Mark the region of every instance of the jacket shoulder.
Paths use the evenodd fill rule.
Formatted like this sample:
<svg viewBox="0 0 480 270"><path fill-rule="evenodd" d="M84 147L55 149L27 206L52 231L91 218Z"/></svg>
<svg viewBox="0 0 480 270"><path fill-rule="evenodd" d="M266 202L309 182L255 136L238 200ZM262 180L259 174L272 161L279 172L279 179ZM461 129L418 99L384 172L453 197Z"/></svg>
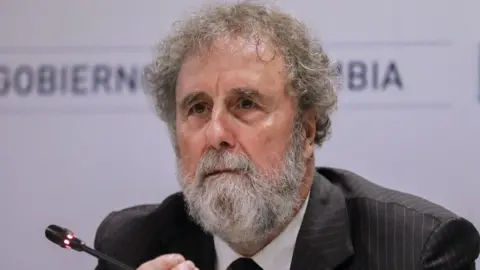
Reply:
<svg viewBox="0 0 480 270"><path fill-rule="evenodd" d="M147 204L137 205L113 211L108 214L100 223L96 231L94 245L95 249L131 265L138 266L138 263L149 259L149 253L154 250L157 252L161 251L161 244L167 237L173 233L173 230L178 229L185 218L184 204L182 195L178 192L169 196L159 204ZM110 269L109 268L100 267L96 269Z"/></svg>
<svg viewBox="0 0 480 270"><path fill-rule="evenodd" d="M369 249L357 249L358 256L368 258L374 261L380 256L384 258L399 256L391 252L400 252L407 246L412 256L410 261L399 261L400 264L408 264L407 269L450 269L454 266L459 266L470 269L480 252L480 234L471 222L442 206L415 195L386 188L373 183L350 171L333 168L318 168L317 171L343 192L347 205L349 218L354 232L354 243L361 246L368 242ZM398 246L394 243L403 243Z"/></svg>
<svg viewBox="0 0 480 270"><path fill-rule="evenodd" d="M425 199L416 195L387 188L372 182L357 174L347 170L342 169L325 167L326 168L318 168L317 171L342 190L348 203L353 204L358 204L358 207L377 205L382 205L389 209L396 209L431 218L436 221L441 222L451 219L459 218L455 213L443 206Z"/></svg>
<svg viewBox="0 0 480 270"><path fill-rule="evenodd" d="M157 204L145 204L141 205L137 205L113 211L107 214L107 215L100 223L97 229L95 236L95 248L100 249L105 246L104 243L125 235L125 233L131 231L145 220L152 212L156 210L160 206Z"/></svg>

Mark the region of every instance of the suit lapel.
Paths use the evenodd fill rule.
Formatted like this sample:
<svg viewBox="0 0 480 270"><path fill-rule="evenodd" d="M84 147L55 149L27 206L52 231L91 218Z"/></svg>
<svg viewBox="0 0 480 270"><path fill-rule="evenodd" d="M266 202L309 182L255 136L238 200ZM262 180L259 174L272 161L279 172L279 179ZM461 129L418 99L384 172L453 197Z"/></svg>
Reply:
<svg viewBox="0 0 480 270"><path fill-rule="evenodd" d="M184 239L183 243L179 243L182 247L183 253L185 257L193 262L196 266L198 268L202 270L215 270L216 260L216 254L213 241L213 237L205 233L196 226L196 231L188 233L189 239Z"/></svg>
<svg viewBox="0 0 480 270"><path fill-rule="evenodd" d="M307 269L323 270L334 269L353 255L353 248L350 236L350 226L345 199L341 191L316 171L314 178L306 211L296 242L291 266L291 270L309 270Z"/></svg>
<svg viewBox="0 0 480 270"><path fill-rule="evenodd" d="M160 214L151 218L158 221L156 227L157 235L163 236L157 242L157 246L154 258L160 254L173 253L182 254L187 260L191 260L200 270L215 270L216 260L216 255L214 247L213 238L210 234L205 233L196 223L191 220L186 211L186 206L181 193L177 193L168 206L170 207L165 207L164 211L156 211Z"/></svg>
<svg viewBox="0 0 480 270"><path fill-rule="evenodd" d="M171 247L171 252L182 254L187 260L191 260L199 269L204 270L215 270L216 260L216 254L213 241L213 237L209 234L205 233L201 228L192 222L183 231L183 235L178 236L175 242L172 242Z"/></svg>

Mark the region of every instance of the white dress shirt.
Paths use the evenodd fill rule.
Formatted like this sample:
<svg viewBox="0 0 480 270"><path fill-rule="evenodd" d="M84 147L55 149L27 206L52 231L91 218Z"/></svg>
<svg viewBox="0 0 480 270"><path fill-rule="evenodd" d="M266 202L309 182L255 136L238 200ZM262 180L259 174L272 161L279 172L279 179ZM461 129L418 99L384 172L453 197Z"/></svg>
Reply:
<svg viewBox="0 0 480 270"><path fill-rule="evenodd" d="M308 196L300 210L286 228L271 242L259 252L251 258L257 263L257 264L265 270L289 270L293 255L296 239L301 226L308 202ZM227 267L234 261L242 256L229 247L223 240L215 236L214 237L214 243L217 256L217 270L227 270Z"/></svg>

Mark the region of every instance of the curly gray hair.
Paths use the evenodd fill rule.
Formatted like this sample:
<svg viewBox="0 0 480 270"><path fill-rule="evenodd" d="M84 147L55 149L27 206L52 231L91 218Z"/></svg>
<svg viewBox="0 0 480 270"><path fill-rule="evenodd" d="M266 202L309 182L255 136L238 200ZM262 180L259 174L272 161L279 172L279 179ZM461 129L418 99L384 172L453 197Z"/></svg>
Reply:
<svg viewBox="0 0 480 270"><path fill-rule="evenodd" d="M262 4L246 3L220 4L202 9L187 20L178 22L174 26L174 31L160 44L157 56L152 64L146 68L146 81L160 118L165 121L172 135L175 134L175 122L176 114L175 93L177 76L184 60L187 56L207 48L220 38L232 35L239 36L259 43L267 41L271 42L276 51L284 57L288 76L286 89L291 96L296 98L298 116L311 109L315 109L317 113L315 144L321 146L331 132L331 113L336 107L337 100L336 91L336 74L335 69L322 47L314 38L310 36L305 25L293 17L279 11L271 9Z"/></svg>

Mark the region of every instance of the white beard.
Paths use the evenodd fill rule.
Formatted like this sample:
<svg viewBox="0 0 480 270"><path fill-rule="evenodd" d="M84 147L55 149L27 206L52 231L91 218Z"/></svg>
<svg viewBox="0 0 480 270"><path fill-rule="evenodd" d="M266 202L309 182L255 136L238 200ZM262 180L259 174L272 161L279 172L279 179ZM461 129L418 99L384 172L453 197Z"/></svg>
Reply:
<svg viewBox="0 0 480 270"><path fill-rule="evenodd" d="M293 132L291 143L285 154L282 164L272 167L266 172L260 173L247 157L222 150L212 149L205 154L200 161L195 175L185 175L180 161L178 160L179 181L183 191L189 214L204 230L218 236L228 243L237 245L259 243L265 241L282 226L292 218L299 203L301 186L305 172L305 161L303 157L303 141L298 132ZM205 178L206 174L215 170L227 170L235 170L238 173L224 173Z"/></svg>

